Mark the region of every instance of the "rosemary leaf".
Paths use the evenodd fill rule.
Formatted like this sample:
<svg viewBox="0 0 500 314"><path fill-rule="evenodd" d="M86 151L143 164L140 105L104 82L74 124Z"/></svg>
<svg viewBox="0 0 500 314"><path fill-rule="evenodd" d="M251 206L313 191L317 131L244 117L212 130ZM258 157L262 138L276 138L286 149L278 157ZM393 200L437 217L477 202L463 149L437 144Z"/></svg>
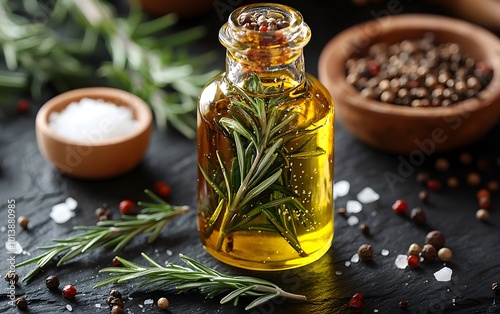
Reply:
<svg viewBox="0 0 500 314"><path fill-rule="evenodd" d="M150 290L155 290L162 289L169 286L173 286L177 291L182 292L198 289L208 297L213 297L222 294L226 294L219 303L224 304L232 301L236 305L241 297L252 297L256 298L244 309L249 310L279 297L300 301L306 301L306 297L302 295L293 294L283 290L276 285L268 281L258 278L243 276L231 276L223 274L200 263L200 262L181 254L179 256L187 267L177 265L167 262L166 266L162 266L143 253L142 256L151 266L148 267L139 265L120 257L116 258L122 263L123 267L109 267L100 270L100 273L107 273L111 277L98 283L94 288L133 281L139 281L141 287L150 286Z"/></svg>
<svg viewBox="0 0 500 314"><path fill-rule="evenodd" d="M56 266L61 266L70 260L91 250L98 247L112 247L115 252L123 248L138 235L144 233L151 233L147 242L155 241L167 223L175 217L183 214L187 212L188 206L173 206L167 203L148 190L144 190L146 194L160 203L151 208L146 207L136 216L129 216L123 215L129 220L121 221L100 221L95 227L85 226L77 226L73 228L76 230L83 230L84 232L66 239L57 239L52 241L56 243L49 246L40 247L37 249L47 251L41 255L19 263L16 267L20 267L32 264L36 264L33 270L32 270L21 280L26 281L34 276L51 261L63 254ZM130 267L138 267L138 265L130 263Z"/></svg>

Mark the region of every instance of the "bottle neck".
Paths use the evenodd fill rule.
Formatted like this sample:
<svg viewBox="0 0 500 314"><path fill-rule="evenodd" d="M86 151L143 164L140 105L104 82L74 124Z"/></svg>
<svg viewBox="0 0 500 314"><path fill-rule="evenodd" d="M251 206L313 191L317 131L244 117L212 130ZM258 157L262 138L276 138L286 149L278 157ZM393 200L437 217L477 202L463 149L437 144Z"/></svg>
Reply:
<svg viewBox="0 0 500 314"><path fill-rule="evenodd" d="M310 39L310 30L299 12L287 6L276 4L256 4L239 8L232 13L228 21L221 29L219 33L219 38L222 44L227 48L226 61L226 78L233 84L245 89L247 79L254 74L258 75L265 88L266 93L273 93L280 92L295 88L304 82L305 76L303 49Z"/></svg>
<svg viewBox="0 0 500 314"><path fill-rule="evenodd" d="M303 83L305 79L305 70L304 59L302 49L296 53L291 60L285 60L288 62L261 62L249 60L239 52L228 49L226 55L226 78L233 84L244 89L246 85L245 84L251 73L256 73L265 87L274 87L267 90L272 91L284 91L295 88Z"/></svg>

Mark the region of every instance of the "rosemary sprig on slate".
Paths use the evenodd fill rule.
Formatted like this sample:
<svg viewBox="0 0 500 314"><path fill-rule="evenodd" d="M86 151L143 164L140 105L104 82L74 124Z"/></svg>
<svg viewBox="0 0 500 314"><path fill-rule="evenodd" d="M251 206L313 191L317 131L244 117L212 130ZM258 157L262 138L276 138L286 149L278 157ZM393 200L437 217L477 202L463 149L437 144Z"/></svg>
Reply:
<svg viewBox="0 0 500 314"><path fill-rule="evenodd" d="M75 226L74 230L84 230L84 232L66 239L51 240L56 244L37 248L46 252L38 256L22 262L15 266L20 267L32 264L36 264L35 268L25 275L22 281L26 281L34 276L45 266L52 260L62 256L58 261L57 266L61 266L68 261L95 248L102 247L108 248L112 247L115 253L123 248L132 240L137 236L144 233L149 233L148 244L156 240L167 223L174 218L187 212L188 206L172 206L148 190L144 190L147 195L158 203L154 203L138 202L139 205L144 207L137 216L127 215L122 215L123 221L100 221L94 226Z"/></svg>
<svg viewBox="0 0 500 314"><path fill-rule="evenodd" d="M216 151L218 163L211 169L199 168L205 179L213 189L216 206L209 208L205 216L209 217L204 236L209 237L217 223L221 225L216 248L221 250L225 237L232 233L249 230L256 230L279 233L301 256L308 256L301 246L297 235L296 224L306 225L314 223L314 219L305 208L298 193L291 188L289 166L293 160L316 157L326 152L319 147L309 147L316 137L316 127L296 127L299 114L292 111L291 106L281 107L292 99L288 95L280 96L279 90L265 89L258 76L254 73L249 76L245 90L233 85L228 110L229 116L221 118L217 123L220 128L233 143L234 157L227 165L223 159L222 152ZM253 220L264 215L266 223L261 222L255 223ZM267 94L271 97L260 97Z"/></svg>
<svg viewBox="0 0 500 314"><path fill-rule="evenodd" d="M101 282L94 287L105 286L115 284L119 284L131 281L141 281L140 287L149 286L151 290L157 290L172 286L178 291L181 292L197 289L208 298L212 298L217 295L228 293L220 301L221 304L232 302L235 306L238 304L240 297L251 297L255 298L252 302L245 307L246 311L252 309L276 298L281 297L294 300L305 301L306 297L302 295L293 294L285 291L276 285L268 281L257 278L245 276L229 276L212 269L193 259L181 254L179 256L188 267L168 263L163 267L142 252L143 258L152 266L142 266L129 261L120 257L115 257L121 262L124 267L111 267L100 270L100 273L108 273L111 277Z"/></svg>

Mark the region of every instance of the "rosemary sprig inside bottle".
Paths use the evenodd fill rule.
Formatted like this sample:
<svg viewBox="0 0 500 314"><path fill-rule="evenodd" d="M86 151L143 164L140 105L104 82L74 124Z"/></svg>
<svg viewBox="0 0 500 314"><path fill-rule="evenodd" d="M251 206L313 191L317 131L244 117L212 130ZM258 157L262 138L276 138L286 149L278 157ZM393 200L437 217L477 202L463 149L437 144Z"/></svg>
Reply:
<svg viewBox="0 0 500 314"><path fill-rule="evenodd" d="M120 257L115 257L121 262L124 267L111 267L100 270L100 273L108 273L111 277L99 283L94 288L114 284L119 284L134 280L138 280L142 281L140 287L147 286L152 286L151 290L157 290L165 288L169 286L174 286L177 291L182 292L197 289L211 298L217 295L229 292L226 296L221 299L220 304L231 302L236 306L240 297L251 297L256 298L244 308L249 310L276 298L281 297L293 300L306 301L306 296L294 294L285 291L271 282L257 278L245 276L232 276L226 275L214 270L191 258L181 254L179 256L187 267L177 265L167 262L166 266L162 266L143 253L142 254L143 258L152 266L142 266L129 261Z"/></svg>
<svg viewBox="0 0 500 314"><path fill-rule="evenodd" d="M225 239L232 233L254 230L265 232L278 233L302 256L309 255L302 248L297 235L296 224L306 226L314 223L314 218L304 207L301 197L292 187L289 166L294 160L311 158L326 154L323 149L314 145L317 127L297 127L299 116L289 105L285 110L282 105L291 101L291 95L283 95L281 88L270 87L265 89L257 74L251 73L244 89L232 85L228 115L221 118L216 123L233 145L233 157L227 164L222 157L223 152L216 151L217 163L210 169L205 169L199 164L200 172L212 188L215 201L213 205L208 204L202 210L206 219L204 230L205 237L209 238L215 227L219 228L217 243L217 250L221 250ZM261 98L263 94L276 96Z"/></svg>
<svg viewBox="0 0 500 314"><path fill-rule="evenodd" d="M37 248L46 252L38 256L22 262L15 266L20 267L31 264L36 264L35 268L25 275L22 281L26 281L34 276L45 266L51 261L63 254L56 266L61 266L66 262L97 247L112 247L115 253L123 248L139 234L150 233L148 244L157 239L165 225L175 217L183 214L187 212L188 206L174 206L167 203L149 190L145 190L145 193L157 203L138 202L138 205L144 207L137 216L127 215L122 215L123 221L100 221L94 226L75 226L74 230L84 230L85 232L66 239L51 240L57 244Z"/></svg>

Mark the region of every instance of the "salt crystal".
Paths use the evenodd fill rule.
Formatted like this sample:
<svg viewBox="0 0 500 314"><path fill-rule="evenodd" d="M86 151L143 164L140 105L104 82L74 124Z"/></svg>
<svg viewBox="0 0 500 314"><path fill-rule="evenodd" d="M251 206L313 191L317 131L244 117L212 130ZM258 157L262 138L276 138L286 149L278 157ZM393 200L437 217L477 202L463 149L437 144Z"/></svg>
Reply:
<svg viewBox="0 0 500 314"><path fill-rule="evenodd" d="M67 304L66 307L67 310L71 312L73 309L71 305Z"/></svg>
<svg viewBox="0 0 500 314"><path fill-rule="evenodd" d="M350 261L346 261L345 264L346 267L348 267L352 264L351 263Z"/></svg>
<svg viewBox="0 0 500 314"><path fill-rule="evenodd" d="M388 256L390 252L388 251L390 250L384 249L381 250L381 255L384 256Z"/></svg>
<svg viewBox="0 0 500 314"><path fill-rule="evenodd" d="M171 250L166 250L166 254L169 256L173 256L171 255L173 254Z"/></svg>
<svg viewBox="0 0 500 314"><path fill-rule="evenodd" d="M380 311L378 309L374 309L374 313L378 313Z"/></svg>
<svg viewBox="0 0 500 314"><path fill-rule="evenodd" d="M5 244L6 249L11 253L14 254L21 254L23 251L23 249L21 245L18 241L7 241Z"/></svg>
<svg viewBox="0 0 500 314"><path fill-rule="evenodd" d="M52 112L49 116L49 127L56 133L66 138L87 143L96 143L112 139L130 134L138 125L138 121L134 120L132 111L128 108L124 106L119 106L113 103L104 101L100 99L94 99L84 98L77 102L71 102L65 109L60 112Z"/></svg>
<svg viewBox="0 0 500 314"><path fill-rule="evenodd" d="M395 264L397 268L401 269L405 269L408 265L408 259L406 255L399 254L401 255L398 255L395 261Z"/></svg>
<svg viewBox="0 0 500 314"><path fill-rule="evenodd" d="M357 198L361 203L365 204L373 202L379 200L380 196L380 195L375 192L372 188L368 187L365 188L357 194Z"/></svg>
<svg viewBox="0 0 500 314"><path fill-rule="evenodd" d="M447 282L451 280L452 275L452 271L451 269L447 267L443 267L442 269L434 273L434 277L435 277L437 281L443 282Z"/></svg>
<svg viewBox="0 0 500 314"><path fill-rule="evenodd" d="M360 202L353 200L348 200L346 204L346 209L347 213L357 213L361 212L362 208L362 204Z"/></svg>
<svg viewBox="0 0 500 314"><path fill-rule="evenodd" d="M1 232L5 232L6 231L6 227L5 226L1 226L0 229Z"/></svg>
<svg viewBox="0 0 500 314"><path fill-rule="evenodd" d="M347 223L349 226L353 226L359 223L359 218L358 218L355 216L351 216L347 219Z"/></svg>
<svg viewBox="0 0 500 314"><path fill-rule="evenodd" d="M101 304L95 304L96 309L97 308L101 308Z"/></svg>
<svg viewBox="0 0 500 314"><path fill-rule="evenodd" d="M374 217L378 214L377 213L376 211L372 211L371 214L372 217Z"/></svg>
<svg viewBox="0 0 500 314"><path fill-rule="evenodd" d="M334 273L338 276L342 275L342 271L337 271Z"/></svg>
<svg viewBox="0 0 500 314"><path fill-rule="evenodd" d="M61 203L52 207L51 213L49 215L56 223L61 224L66 222L70 220L75 215L73 211L68 207L66 203Z"/></svg>
<svg viewBox="0 0 500 314"><path fill-rule="evenodd" d="M334 186L334 199L339 198L337 197L342 197L348 194L350 189L350 184L349 182L345 180L341 180L341 181L335 183Z"/></svg>
<svg viewBox="0 0 500 314"><path fill-rule="evenodd" d="M358 263L360 259L358 254L357 253L355 254L351 257L351 262L354 263Z"/></svg>
<svg viewBox="0 0 500 314"><path fill-rule="evenodd" d="M65 201L66 206L71 210L75 210L77 208L78 204L78 203L74 198L70 197L68 197Z"/></svg>
<svg viewBox="0 0 500 314"><path fill-rule="evenodd" d="M144 305L149 305L154 303L154 300L152 299L148 299L144 301Z"/></svg>

